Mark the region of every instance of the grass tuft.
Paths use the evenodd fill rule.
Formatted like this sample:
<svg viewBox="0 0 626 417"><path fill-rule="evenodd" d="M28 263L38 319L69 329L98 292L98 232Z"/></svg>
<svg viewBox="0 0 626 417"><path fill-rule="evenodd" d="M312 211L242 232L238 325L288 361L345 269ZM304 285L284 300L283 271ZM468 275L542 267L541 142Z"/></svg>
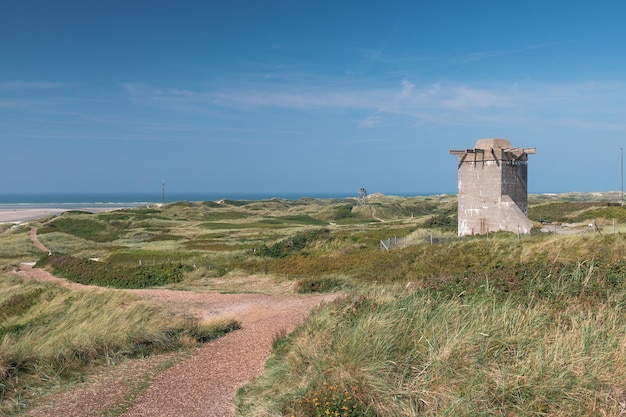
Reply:
<svg viewBox="0 0 626 417"><path fill-rule="evenodd" d="M325 382L340 389L358 387L358 401L363 410L382 416L412 415L621 415L625 410L615 398L615 387L620 387L626 379L626 346L623 331L626 326L626 317L622 312L626 299L626 290L623 284L602 296L589 297L590 288L606 286L603 276L594 274L589 263L581 263L579 268L549 279L538 270L544 284L534 291L524 287L504 287L486 278L477 287L459 285L454 292L440 292L386 289L337 301L310 317L303 327L288 337L269 360L266 375L241 390L237 400L238 415L245 416L277 414L303 416L319 415L314 398L321 398L320 389ZM339 397L328 402L335 405Z"/></svg>
<svg viewBox="0 0 626 417"><path fill-rule="evenodd" d="M54 284L25 281L15 277L3 276L0 280L0 304L3 318L0 322L0 414L5 415L21 407L31 394L43 387L61 384L76 378L86 369L101 365L115 365L126 358L147 356L156 353L191 347L216 338L239 327L239 323L233 319L223 319L212 322L204 322L194 318L177 316L159 304L143 300L129 293L118 291L95 291L87 290L71 292Z"/></svg>

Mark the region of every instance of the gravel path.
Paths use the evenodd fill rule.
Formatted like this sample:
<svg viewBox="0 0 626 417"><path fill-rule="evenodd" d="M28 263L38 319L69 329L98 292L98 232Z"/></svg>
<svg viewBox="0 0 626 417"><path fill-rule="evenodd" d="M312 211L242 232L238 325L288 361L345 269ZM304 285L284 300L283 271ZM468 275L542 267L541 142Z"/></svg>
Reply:
<svg viewBox="0 0 626 417"><path fill-rule="evenodd" d="M338 295L294 296L271 296L259 294L223 294L211 292L203 293L154 289L150 290L129 290L138 296L174 304L174 308L181 309L203 318L234 317L242 323L242 328L203 346L189 358L176 364L158 375L150 387L130 408L123 416L128 417L170 417L197 416L224 417L233 415L233 402L237 389L252 378L261 374L266 360L270 354L273 337L283 332L291 332L300 324L311 309L322 302L334 299ZM113 395L105 390L96 390L87 388L49 400L38 409L33 410L29 415L61 416L65 417L99 415L94 408L105 401L104 397ZM23 277L60 282L64 286L77 290L87 287L51 276L48 272L23 264L17 273Z"/></svg>
<svg viewBox="0 0 626 417"><path fill-rule="evenodd" d="M146 296L166 299L167 301L190 302L197 306L201 304L205 315L214 316L223 315L234 316L242 322L242 329L227 335L205 346L189 359L177 364L158 376L154 383L124 416L129 417L158 416L162 417L193 416L233 416L232 404L237 389L254 377L262 373L264 364L270 353L273 337L283 331L290 332L303 321L304 317L312 307L332 297L326 296L303 297L291 296L271 296L244 294L231 295L215 294L188 294L147 290L140 293Z"/></svg>
<svg viewBox="0 0 626 417"><path fill-rule="evenodd" d="M198 416L220 417L233 415L233 401L237 390L252 378L261 374L266 360L270 354L273 337L283 332L291 332L298 326L313 307L323 302L335 299L338 295L314 295L273 296L258 294L228 294L150 289L146 290L131 290L133 294L171 304L175 307L203 318L234 317L242 323L242 328L199 348L193 355L158 374L149 388L133 404L123 416L128 417L171 417ZM100 404L106 403L109 397L124 394L115 392L115 387L105 387L98 389L89 387L78 387L72 392L55 396L29 414L33 416L61 416L66 417L100 415L107 409L98 410ZM18 272L21 276L43 280L53 280L75 290L86 287L54 277L47 272L23 264Z"/></svg>

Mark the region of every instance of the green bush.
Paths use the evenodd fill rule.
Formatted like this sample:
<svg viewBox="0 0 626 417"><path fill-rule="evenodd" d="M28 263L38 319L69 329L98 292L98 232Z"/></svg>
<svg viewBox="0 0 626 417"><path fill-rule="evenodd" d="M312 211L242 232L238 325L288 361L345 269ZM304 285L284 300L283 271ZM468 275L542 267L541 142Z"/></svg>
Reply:
<svg viewBox="0 0 626 417"><path fill-rule="evenodd" d="M281 241L269 246L263 246L253 252L255 255L276 258L284 257L290 254L298 252L305 248L308 244L326 237L330 234L329 230L325 228L301 232L290 238Z"/></svg>
<svg viewBox="0 0 626 417"><path fill-rule="evenodd" d="M54 274L85 285L95 285L104 287L123 288L142 288L165 285L182 281L184 274L184 266L179 263L163 263L155 265L142 265L132 266L87 260L60 254L55 254L51 256L43 256L35 267L51 266Z"/></svg>
<svg viewBox="0 0 626 417"><path fill-rule="evenodd" d="M314 277L304 278L297 281L296 288L297 293L313 293L328 292L342 288L342 281L334 277L327 277Z"/></svg>
<svg viewBox="0 0 626 417"><path fill-rule="evenodd" d="M429 217L424 223L420 224L422 228L427 228L432 229L437 228L449 231L456 230L458 226L458 221L456 216L449 215L443 214L440 214Z"/></svg>
<svg viewBox="0 0 626 417"><path fill-rule="evenodd" d="M334 215L334 219L336 220L340 220L348 218L354 217L354 214L352 212L353 205L347 205L342 205L338 206L333 209Z"/></svg>
<svg viewBox="0 0 626 417"><path fill-rule="evenodd" d="M43 227L38 230L38 234L43 234L55 232L65 233L96 242L110 242L119 238L130 225L126 222L116 221L104 223L94 219L88 219L69 217L61 217Z"/></svg>

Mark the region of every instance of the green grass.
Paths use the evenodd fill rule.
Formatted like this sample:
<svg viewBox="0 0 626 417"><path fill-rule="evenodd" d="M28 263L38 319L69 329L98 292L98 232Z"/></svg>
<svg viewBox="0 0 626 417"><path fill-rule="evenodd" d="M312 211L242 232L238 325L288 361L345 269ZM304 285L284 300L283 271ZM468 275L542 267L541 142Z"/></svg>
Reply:
<svg viewBox="0 0 626 417"><path fill-rule="evenodd" d="M624 410L619 401L625 393L623 383L626 379L626 351L624 343L626 288L623 281L616 287L603 282L601 277L590 277L586 286L611 287L601 299L589 298L581 286L567 274L558 277L541 276L541 281L548 281L541 291L515 291L484 279L478 290L461 285L453 291L384 290L340 300L311 316L303 327L276 345L263 377L240 390L237 401L237 416L284 415L317 416L300 404L309 400L324 386L338 387L338 393L349 392L362 410L381 416L527 415L531 416L618 415ZM585 281L588 270L582 267L578 274ZM558 299L549 298L546 293L559 294ZM338 395L330 403L342 400Z"/></svg>
<svg viewBox="0 0 626 417"><path fill-rule="evenodd" d="M50 256L44 255L35 266L41 268L47 266L51 267L54 275L66 278L71 281L86 285L94 285L105 287L130 289L135 288L144 288L164 285L181 282L184 274L185 266L180 263L171 262L155 264L142 264L130 266L126 264L88 260L61 254L55 254Z"/></svg>
<svg viewBox="0 0 626 417"><path fill-rule="evenodd" d="M128 228L129 224L123 221L115 220L111 220L104 222L89 218L79 218L69 217L70 213L65 213L63 216L56 219L39 229L38 233L43 234L56 232L65 233L84 239L96 242L110 242L120 238L124 231Z"/></svg>
<svg viewBox="0 0 626 417"><path fill-rule="evenodd" d="M626 209L620 205L616 203L601 201L560 201L534 205L531 205L529 209L529 218L534 221L551 222L586 222L601 218L601 219L612 220L614 219L620 222L626 221Z"/></svg>
<svg viewBox="0 0 626 417"><path fill-rule="evenodd" d="M182 263L198 255L196 252L159 250L135 249L120 248L107 257L107 261L112 264L118 264L137 265L141 263L148 264L175 263Z"/></svg>
<svg viewBox="0 0 626 417"><path fill-rule="evenodd" d="M5 231L0 234L1 244L0 255L0 259L10 260L17 258L34 258L40 255L40 251L31 243L29 236L29 228L21 226Z"/></svg>
<svg viewBox="0 0 626 417"><path fill-rule="evenodd" d="M195 318L180 316L155 303L142 300L129 293L117 291L95 291L87 290L71 292L56 285L22 280L4 273L0 278L0 384L0 414L12 412L23 406L31 394L43 387L66 383L80 377L81 373L95 365L114 364L127 358L186 348L215 338L238 327L238 322L229 319L216 322L202 322Z"/></svg>

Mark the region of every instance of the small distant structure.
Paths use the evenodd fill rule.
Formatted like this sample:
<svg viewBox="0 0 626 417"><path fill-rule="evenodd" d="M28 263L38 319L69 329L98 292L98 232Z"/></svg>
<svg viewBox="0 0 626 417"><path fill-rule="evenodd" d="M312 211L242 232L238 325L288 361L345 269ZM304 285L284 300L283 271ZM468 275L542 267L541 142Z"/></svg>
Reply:
<svg viewBox="0 0 626 417"><path fill-rule="evenodd" d="M368 203L368 201L367 190L364 188L360 188L358 197L357 202L358 205L364 205Z"/></svg>
<svg viewBox="0 0 626 417"><path fill-rule="evenodd" d="M512 147L508 139L498 138L478 139L473 149L457 150L449 150L450 154L458 156L458 235L462 236L501 231L507 231L520 234L529 234L533 225L528 218L528 176L527 171L528 155L536 153L536 148L522 148Z"/></svg>

